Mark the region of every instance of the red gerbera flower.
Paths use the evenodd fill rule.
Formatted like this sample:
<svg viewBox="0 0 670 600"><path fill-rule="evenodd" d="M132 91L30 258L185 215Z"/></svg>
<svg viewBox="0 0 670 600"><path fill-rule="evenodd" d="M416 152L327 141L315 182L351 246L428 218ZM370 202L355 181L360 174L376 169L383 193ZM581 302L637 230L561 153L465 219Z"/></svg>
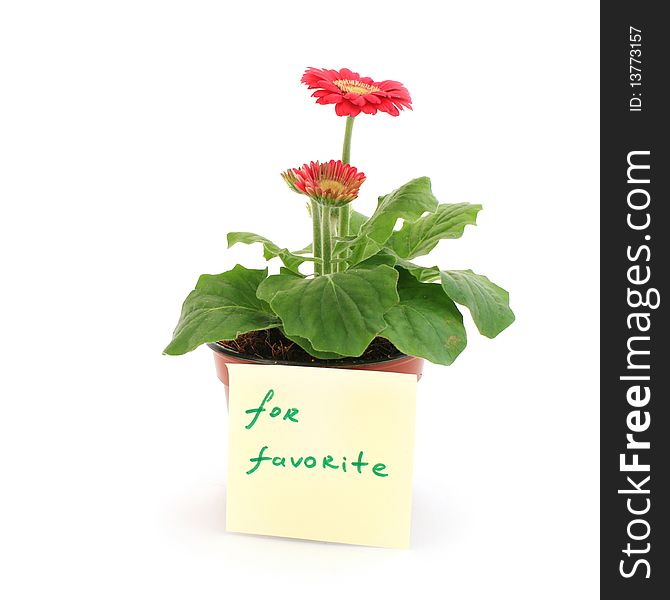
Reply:
<svg viewBox="0 0 670 600"><path fill-rule="evenodd" d="M393 116L398 116L400 111L406 108L411 109L411 98L408 91L401 83L388 80L377 83L368 77L362 77L358 74L345 68L338 70L308 68L300 81L316 91L312 94L318 104L335 104L336 115L354 117L361 113L374 114L378 111L385 112Z"/></svg>
<svg viewBox="0 0 670 600"><path fill-rule="evenodd" d="M348 203L357 198L360 187L365 180L365 173L359 173L357 169L347 164L343 164L341 160L331 160L326 163L312 162L301 167L282 173L282 177L293 190L308 196L320 203L332 206L340 206Z"/></svg>

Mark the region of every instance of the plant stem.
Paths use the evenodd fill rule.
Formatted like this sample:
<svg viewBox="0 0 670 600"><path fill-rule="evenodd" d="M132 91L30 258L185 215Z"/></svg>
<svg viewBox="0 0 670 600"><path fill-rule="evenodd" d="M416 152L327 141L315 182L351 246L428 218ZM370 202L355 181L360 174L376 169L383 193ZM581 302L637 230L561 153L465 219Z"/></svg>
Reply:
<svg viewBox="0 0 670 600"><path fill-rule="evenodd" d="M314 274L317 276L322 274L323 268L321 222L321 206L315 201L311 199L311 213L313 224L313 245L314 267Z"/></svg>
<svg viewBox="0 0 670 600"><path fill-rule="evenodd" d="M333 261L333 250L335 243L335 239L338 235L338 226L341 208L321 205L321 235L322 275L331 274L338 271L338 263Z"/></svg>
<svg viewBox="0 0 670 600"><path fill-rule="evenodd" d="M354 122L354 117L346 117L345 134L342 155L342 161L345 165L350 163L350 157L351 141Z"/></svg>
<svg viewBox="0 0 670 600"><path fill-rule="evenodd" d="M354 117L350 116L346 118L344 142L343 141L342 162L345 164L350 164L351 143L354 121ZM339 213L338 234L340 238L345 238L349 235L350 227L350 222L351 206L348 204L340 209ZM347 266L346 262L339 262L336 267L338 271L345 271ZM347 257L345 252L343 258Z"/></svg>
<svg viewBox="0 0 670 600"><path fill-rule="evenodd" d="M351 207L349 203L339 209L338 226L338 237L345 238L349 235ZM346 261L337 262L337 271L346 271L347 265ZM346 258L348 252L346 249L342 254L342 258Z"/></svg>
<svg viewBox="0 0 670 600"><path fill-rule="evenodd" d="M313 227L313 242L314 274L318 276L346 270L346 262L342 260L333 263L333 251L335 244L335 238L344 238L349 235L351 206L348 204L340 208L322 205L312 199L311 208ZM347 117L346 121L342 157L342 163L349 164L350 158L351 141L354 121L354 117Z"/></svg>

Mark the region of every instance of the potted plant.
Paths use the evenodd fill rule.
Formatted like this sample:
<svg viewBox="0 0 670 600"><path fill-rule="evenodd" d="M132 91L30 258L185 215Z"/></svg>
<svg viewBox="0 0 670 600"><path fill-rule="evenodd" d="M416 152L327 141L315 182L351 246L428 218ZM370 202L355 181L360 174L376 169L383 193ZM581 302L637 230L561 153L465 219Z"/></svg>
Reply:
<svg viewBox="0 0 670 600"><path fill-rule="evenodd" d="M468 308L480 333L493 339L514 321L507 292L484 276L468 270L452 270L416 265L413 259L430 253L442 239L460 238L466 225L474 225L482 205L465 203L440 204L433 195L429 178L421 176L380 197L374 213L368 217L351 209L366 176L349 163L354 119L361 113L371 115L383 112L397 117L403 109L412 109L408 90L396 81L377 82L346 69L336 70L308 68L302 78L319 105L335 104L335 114L346 119L342 159L308 163L281 174L291 191L306 196L312 224L312 245L292 252L253 232L228 233L228 245L261 243L266 261L277 257L283 264L278 274L268 275L268 269L250 269L237 264L232 270L216 275L202 275L184 302L179 321L165 353L178 356L207 343L214 351L219 378L228 385L226 363L247 362L372 369L421 374L423 359L449 366L466 347L466 333L458 305Z"/></svg>

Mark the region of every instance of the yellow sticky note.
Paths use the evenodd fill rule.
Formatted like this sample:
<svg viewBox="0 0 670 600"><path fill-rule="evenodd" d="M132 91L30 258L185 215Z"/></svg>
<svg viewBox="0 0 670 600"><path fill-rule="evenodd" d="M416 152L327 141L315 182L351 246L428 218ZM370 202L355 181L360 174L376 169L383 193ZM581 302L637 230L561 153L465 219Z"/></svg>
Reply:
<svg viewBox="0 0 670 600"><path fill-rule="evenodd" d="M386 547L405 547L409 545L416 394L416 377L412 375L366 371L286 366L230 364L229 451L226 521L228 531Z"/></svg>

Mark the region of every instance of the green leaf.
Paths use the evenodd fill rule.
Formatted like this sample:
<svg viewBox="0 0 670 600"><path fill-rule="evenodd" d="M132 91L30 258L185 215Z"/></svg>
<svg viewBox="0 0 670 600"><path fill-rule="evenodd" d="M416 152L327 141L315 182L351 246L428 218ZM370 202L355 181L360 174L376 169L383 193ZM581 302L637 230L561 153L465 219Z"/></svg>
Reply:
<svg viewBox="0 0 670 600"><path fill-rule="evenodd" d="M369 217L359 212L352 210L350 214L350 233L353 235L357 235L365 222L368 221Z"/></svg>
<svg viewBox="0 0 670 600"><path fill-rule="evenodd" d="M356 269L366 269L373 268L377 266L382 265L395 266L398 259L392 254L383 250L376 254L356 265Z"/></svg>
<svg viewBox="0 0 670 600"><path fill-rule="evenodd" d="M258 287L256 296L269 304L278 291L286 290L294 283L299 281L304 278L297 275L286 269L281 269L280 274L266 278ZM320 359L336 359L343 357L335 353L316 351L308 340L296 335L288 335L282 326L282 333L290 340L294 342L304 349L309 354Z"/></svg>
<svg viewBox="0 0 670 600"><path fill-rule="evenodd" d="M438 284L421 283L408 273L401 271L398 287L400 302L384 315L388 325L381 335L389 340L403 353L422 357L434 363L446 365L451 364L467 345L467 338L461 314L451 299L447 297Z"/></svg>
<svg viewBox="0 0 670 600"><path fill-rule="evenodd" d="M509 326L516 319L509 305L509 295L507 291L490 281L487 277L474 273L470 270L441 270L436 267L423 267L401 259L396 264L411 274L420 282L427 282L439 280L444 291L455 302L468 307L475 323L481 334L492 339Z"/></svg>
<svg viewBox="0 0 670 600"><path fill-rule="evenodd" d="M403 259L396 259L396 266L400 267L408 272L419 281L425 283L434 281L440 278L440 270L436 267L424 267Z"/></svg>
<svg viewBox="0 0 670 600"><path fill-rule="evenodd" d="M314 278L297 279L284 275L270 276L261 293L270 299L271 308L281 318L286 335L307 339L315 350L347 356L360 356L371 342L386 326L383 316L386 311L399 301L396 286L398 272L392 267L383 265L370 269L351 269L345 272L325 275Z"/></svg>
<svg viewBox="0 0 670 600"><path fill-rule="evenodd" d="M307 353L316 358L326 360L339 359L344 357L336 353L319 351L314 349L308 339L293 335L292 337L288 335L282 329L282 333L289 339L297 344L304 349Z"/></svg>
<svg viewBox="0 0 670 600"><path fill-rule="evenodd" d="M338 242L336 246L336 253L349 249L347 261L350 265L355 265L379 252L391 235L398 219L402 219L408 222L416 221L426 212L434 212L438 204L431 191L430 181L426 176L413 180L387 195L379 198L377 207L372 216L361 225L358 233L353 239ZM355 225L351 230L355 231Z"/></svg>
<svg viewBox="0 0 670 600"><path fill-rule="evenodd" d="M299 267L302 263L312 260L311 257L302 256L292 252L285 248L281 248L263 236L248 232L232 232L227 234L228 248L238 243L248 244L259 243L263 245L263 257L267 260L277 257L281 259L285 267L296 273L299 273Z"/></svg>
<svg viewBox="0 0 670 600"><path fill-rule="evenodd" d="M263 280L259 285L256 292L258 298L270 304L277 292L285 290L291 286L293 282L297 282L305 278L302 276L294 273L289 270L280 270L280 275L273 275Z"/></svg>
<svg viewBox="0 0 670 600"><path fill-rule="evenodd" d="M170 343L164 350L164 354L177 355L186 353L205 343L234 339L239 335L250 331L268 329L279 325L280 321L272 312L268 304L256 296L257 287L267 277L267 270L251 270L238 265L230 271L216 275L201 275L195 288L188 296L183 305L180 318Z"/></svg>
<svg viewBox="0 0 670 600"><path fill-rule="evenodd" d="M434 213L424 216L412 223L406 221L400 230L393 232L387 244L399 257L408 259L427 254L434 249L441 239L454 239L462 236L465 226L476 224L477 213L481 210L482 206L466 203L459 204L441 204Z"/></svg>
<svg viewBox="0 0 670 600"><path fill-rule="evenodd" d="M307 255L312 254L312 245L311 243L301 249L293 251L293 254L300 255Z"/></svg>
<svg viewBox="0 0 670 600"><path fill-rule="evenodd" d="M493 283L485 276L474 273L470 270L456 271L439 271L441 285L448 296L456 302L469 308L473 319L481 334L493 339L516 319L509 305L509 295L507 291Z"/></svg>

